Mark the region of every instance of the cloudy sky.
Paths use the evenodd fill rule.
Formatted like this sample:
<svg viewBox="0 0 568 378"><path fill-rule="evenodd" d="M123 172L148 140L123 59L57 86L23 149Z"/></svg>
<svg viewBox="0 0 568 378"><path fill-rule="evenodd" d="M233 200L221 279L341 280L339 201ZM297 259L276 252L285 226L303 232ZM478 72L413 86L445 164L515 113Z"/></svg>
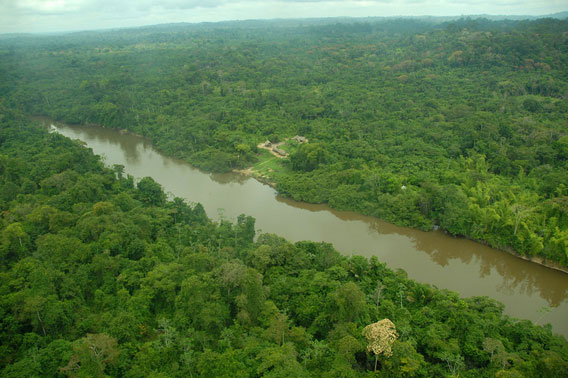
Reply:
<svg viewBox="0 0 568 378"><path fill-rule="evenodd" d="M362 1L354 0L205 0L0 0L0 33L21 32L50 32L138 26L174 22L195 22L252 19L324 17L350 16L354 17L369 16L469 15L473 14L514 15L543 15L568 10L568 0L366 0Z"/></svg>

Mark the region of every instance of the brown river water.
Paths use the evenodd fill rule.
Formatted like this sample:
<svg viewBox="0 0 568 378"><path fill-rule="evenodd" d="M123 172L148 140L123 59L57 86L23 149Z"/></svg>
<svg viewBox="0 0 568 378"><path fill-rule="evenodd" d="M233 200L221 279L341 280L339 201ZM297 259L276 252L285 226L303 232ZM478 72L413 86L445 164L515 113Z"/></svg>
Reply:
<svg viewBox="0 0 568 378"><path fill-rule="evenodd" d="M441 232L425 232L396 226L377 219L350 212L336 211L327 206L302 203L280 197L274 189L251 178L238 174L206 174L184 162L164 156L155 150L148 141L140 137L96 126L72 126L44 120L55 131L68 137L81 140L97 154L102 155L106 165L123 164L126 172L138 179L149 175L162 185L166 192L189 201L202 203L210 218L235 220L242 213L256 217L256 227L260 232L277 234L293 242L304 240L331 242L344 255L358 254L369 257L373 255L393 269L403 268L411 279L459 292L461 296L487 296L505 303L505 313L513 317L532 320L539 324L551 323L553 331L568 337L568 274L538 265L472 241L451 237Z"/></svg>

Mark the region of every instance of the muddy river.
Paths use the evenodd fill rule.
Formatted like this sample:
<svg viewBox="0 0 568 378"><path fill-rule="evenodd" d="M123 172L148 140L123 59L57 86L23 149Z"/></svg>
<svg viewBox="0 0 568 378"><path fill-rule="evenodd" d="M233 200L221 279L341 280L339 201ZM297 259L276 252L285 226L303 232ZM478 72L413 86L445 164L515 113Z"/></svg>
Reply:
<svg viewBox="0 0 568 378"><path fill-rule="evenodd" d="M275 233L292 241L309 240L330 242L343 254L375 255L393 269L403 268L410 278L459 292L463 296L488 296L505 303L505 313L518 318L530 319L540 324L551 323L554 331L568 337L568 274L550 269L471 241L451 237L441 232L424 232L396 226L376 219L351 212L335 211L326 206L301 203L279 197L274 189L255 180L238 174L205 174L186 163L164 156L158 152L143 138L96 126L72 126L48 121L53 130L71 138L81 140L97 154L102 155L107 165L123 164L126 172L138 179L149 175L162 185L166 192L193 202L200 202L212 219L235 219L241 212L256 218L256 227L262 232Z"/></svg>

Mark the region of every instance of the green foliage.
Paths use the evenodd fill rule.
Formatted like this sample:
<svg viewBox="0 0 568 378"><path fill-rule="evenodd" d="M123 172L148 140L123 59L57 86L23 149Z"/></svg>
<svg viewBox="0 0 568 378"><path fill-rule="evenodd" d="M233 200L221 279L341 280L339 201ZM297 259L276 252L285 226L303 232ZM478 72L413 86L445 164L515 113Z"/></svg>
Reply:
<svg viewBox="0 0 568 378"><path fill-rule="evenodd" d="M149 138L159 150L208 171L222 172L256 166L257 174L275 182L281 194L312 203L327 203L335 209L352 210L402 225L428 230L438 225L450 233L474 239L530 257L538 256L567 267L568 259L562 249L568 215L562 210L561 220L547 204L567 196L568 151L566 147L568 71L565 47L568 24L566 20L498 21L462 19L454 22L378 19L361 21L312 21L299 25L294 20L223 25L181 26L62 35L50 38L11 36L2 39L0 69L6 79L0 88L5 100L28 114L40 114L72 123L98 123L107 127L126 129ZM9 202L21 193L31 193L39 188L47 195L76 186L75 191L52 199L53 206L70 211L70 195L79 195L91 201L94 189L72 174L74 162L71 154L60 154L56 165L59 177L36 170L47 181L24 179L14 182L13 175L25 168L22 161L0 160L8 175L0 185L0 201ZM256 146L266 140L283 141L295 135L307 136L309 143L289 146L289 158L267 162ZM163 202L155 185L143 181L139 200Z"/></svg>
<svg viewBox="0 0 568 378"><path fill-rule="evenodd" d="M166 196L161 187L160 184L156 183L151 177L145 177L137 183L138 193L138 199L142 202L146 204L153 205L164 205L166 198Z"/></svg>
<svg viewBox="0 0 568 378"><path fill-rule="evenodd" d="M159 184L146 177L136 185L117 168L108 169L84 146L39 128L11 106L82 122L97 121L147 134L162 148L182 158L221 156L229 168L245 164L257 136L306 134L314 147L302 147L304 168L278 183L290 195L325 201L424 227L435 220L451 232L484 239L501 246L566 262L566 240L565 135L561 138L564 80L548 80L563 70L561 54L549 47L565 24L553 20L502 25L457 23L435 30L426 24L397 23L397 36L382 31L389 24L322 25L284 33L265 34L271 43L246 41L242 30L234 34L218 29L190 31L174 25L172 37L143 29L135 36L126 31L104 43L87 36L61 36L63 43L47 39L28 39L0 60L3 71L27 73L7 76L0 86L0 214L0 376L48 376L184 377L193 376L370 376L377 360L364 349L363 327L388 316L400 334L389 358L378 360L377 374L388 377L491 376L566 377L568 342L547 328L503 316L503 305L487 298L467 298L407 279L403 272L393 272L375 259L341 256L331 245L306 241L293 244L273 234L255 235L253 218L241 215L235 223L209 221L201 205L190 205L179 199L168 201ZM473 94L486 87L497 94L482 102ZM456 86L440 91L447 70ZM459 78L486 69L475 83ZM542 44L524 37L542 32ZM524 100L538 95L541 109ZM489 142L499 134L495 156ZM143 84L164 86L158 91L148 91ZM273 82L257 81L258 71ZM315 69L308 74L301 66L308 63ZM87 43L63 45L75 38ZM553 184L538 182L545 174ZM514 65L521 75L507 74ZM503 49L488 49L490 41ZM518 58L530 54L534 62ZM463 94L473 97L464 105ZM11 36L0 43L15 43Z"/></svg>

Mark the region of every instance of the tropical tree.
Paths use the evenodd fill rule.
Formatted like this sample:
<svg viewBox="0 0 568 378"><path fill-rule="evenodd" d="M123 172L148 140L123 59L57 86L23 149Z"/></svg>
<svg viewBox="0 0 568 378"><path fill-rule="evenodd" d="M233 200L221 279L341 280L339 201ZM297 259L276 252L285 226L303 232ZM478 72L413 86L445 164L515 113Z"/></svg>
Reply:
<svg viewBox="0 0 568 378"><path fill-rule="evenodd" d="M392 356L392 346L398 336L394 323L388 319L384 319L366 326L363 330L362 334L368 341L367 350L375 355L375 364L374 369L376 372L378 358L381 354L387 357Z"/></svg>

